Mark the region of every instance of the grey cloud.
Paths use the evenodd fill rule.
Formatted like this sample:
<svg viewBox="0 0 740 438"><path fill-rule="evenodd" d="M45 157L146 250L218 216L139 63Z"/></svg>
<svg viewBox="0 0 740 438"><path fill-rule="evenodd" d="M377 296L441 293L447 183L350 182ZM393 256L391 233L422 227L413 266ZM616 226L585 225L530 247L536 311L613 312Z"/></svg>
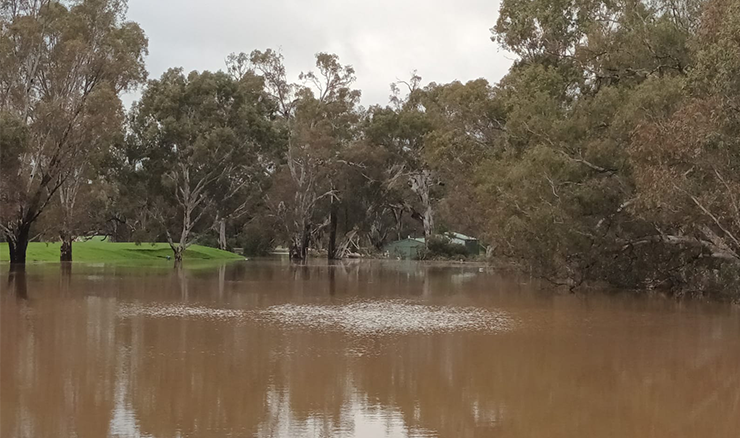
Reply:
<svg viewBox="0 0 740 438"><path fill-rule="evenodd" d="M499 1L467 0L450 1L436 0L386 0L368 1L346 0L209 0L129 0L129 19L140 23L149 37L150 53L146 63L151 77L156 78L169 67L182 67L186 70L216 70L224 68L224 60L229 53L269 48L280 49L284 55L289 74L296 79L298 74L313 67L313 54L322 51L336 53L344 64L353 64L357 73L357 87L363 91L363 105L387 103L390 82L407 77L415 70L428 82L464 81L484 77L495 83L503 76L511 65L510 57L491 42L489 29L495 24ZM135 92L124 99L128 106L136 97Z"/></svg>

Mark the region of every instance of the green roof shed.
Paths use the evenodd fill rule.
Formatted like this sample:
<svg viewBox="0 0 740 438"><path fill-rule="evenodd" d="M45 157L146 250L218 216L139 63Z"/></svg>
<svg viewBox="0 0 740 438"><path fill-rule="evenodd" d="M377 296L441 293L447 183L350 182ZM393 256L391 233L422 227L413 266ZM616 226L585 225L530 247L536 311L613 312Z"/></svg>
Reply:
<svg viewBox="0 0 740 438"><path fill-rule="evenodd" d="M388 257L406 259L417 259L426 246L423 238L408 238L386 244L383 250L390 256Z"/></svg>

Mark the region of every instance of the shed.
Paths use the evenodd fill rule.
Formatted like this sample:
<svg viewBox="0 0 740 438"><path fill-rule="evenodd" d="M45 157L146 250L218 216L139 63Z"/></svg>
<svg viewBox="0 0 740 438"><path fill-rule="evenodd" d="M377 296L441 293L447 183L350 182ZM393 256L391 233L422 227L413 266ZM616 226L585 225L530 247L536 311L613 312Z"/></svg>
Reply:
<svg viewBox="0 0 740 438"><path fill-rule="evenodd" d="M479 240L473 237L465 235L460 233L454 232L448 232L444 235L450 239L451 243L465 246L466 249L469 255L479 255L483 248Z"/></svg>
<svg viewBox="0 0 740 438"><path fill-rule="evenodd" d="M388 253L389 257L407 259L417 259L425 247L425 242L423 238L413 238L409 237L409 238L392 242L383 247L384 252Z"/></svg>

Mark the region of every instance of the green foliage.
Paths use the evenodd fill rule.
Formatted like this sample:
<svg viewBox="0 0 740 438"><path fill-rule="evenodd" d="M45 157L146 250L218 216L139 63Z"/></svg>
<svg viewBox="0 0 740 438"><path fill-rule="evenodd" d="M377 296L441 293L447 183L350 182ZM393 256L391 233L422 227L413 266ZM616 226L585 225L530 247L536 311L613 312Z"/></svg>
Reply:
<svg viewBox="0 0 740 438"><path fill-rule="evenodd" d="M737 217L734 200L739 187L734 176L740 164L736 152L736 106L737 32L740 14L736 2L720 0L672 0L615 2L582 0L559 2L532 0L503 0L494 38L521 57L496 89L494 98L505 111L500 117L505 135L501 154L488 157L477 166L473 189L487 219L485 234L492 243L497 256L512 259L533 272L559 282L575 285L587 280L605 281L627 287L659 287L706 292L710 279L738 264Z"/></svg>
<svg viewBox="0 0 740 438"><path fill-rule="evenodd" d="M204 233L198 236L197 241L199 245L211 248L218 248L219 246L218 237L216 233L211 231L211 232ZM227 250L231 250L228 247Z"/></svg>
<svg viewBox="0 0 740 438"><path fill-rule="evenodd" d="M260 229L256 227L247 227L237 238L237 242L243 249L243 255L251 257L266 256L270 254L274 247L274 236L272 236L269 229Z"/></svg>
<svg viewBox="0 0 740 438"><path fill-rule="evenodd" d="M425 260L441 258L450 259L466 258L469 254L465 246L463 245L453 243L447 238L443 236L435 236L428 239L426 248L420 255L419 259Z"/></svg>
<svg viewBox="0 0 740 438"><path fill-rule="evenodd" d="M22 169L21 157L25 153L27 146L28 129L22 121L8 112L4 112L0 111L0 175L5 176L0 179L0 209L4 209L8 211L14 210L19 208L23 201L22 196L22 185L21 181L18 177Z"/></svg>
<svg viewBox="0 0 740 438"><path fill-rule="evenodd" d="M131 133L124 152L129 158L128 172L123 178L140 185L143 190L133 196L140 196L138 206L143 206L159 229L175 247L188 247L196 232L202 232L215 222L220 229L225 229L227 224L245 215L259 200L269 169L273 167L281 140L278 130L272 123L272 116L277 108L265 93L263 80L247 72L237 78L222 72L192 72L186 76L181 69L169 69L160 79L150 81L140 101L135 104L130 119ZM226 236L220 235L219 246L226 250Z"/></svg>

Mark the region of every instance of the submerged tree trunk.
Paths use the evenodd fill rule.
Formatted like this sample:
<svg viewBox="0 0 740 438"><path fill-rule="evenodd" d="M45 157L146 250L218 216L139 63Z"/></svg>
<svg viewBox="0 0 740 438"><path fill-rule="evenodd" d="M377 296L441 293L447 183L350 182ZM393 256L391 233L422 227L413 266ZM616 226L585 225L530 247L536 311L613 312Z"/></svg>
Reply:
<svg viewBox="0 0 740 438"><path fill-rule="evenodd" d="M182 245L179 245L172 247L174 255L174 259L176 263L178 263L182 262L183 257L184 249Z"/></svg>
<svg viewBox="0 0 740 438"><path fill-rule="evenodd" d="M310 230L307 226L303 231L303 235L301 241L300 250L301 260L306 260L308 256L308 251L310 243Z"/></svg>
<svg viewBox="0 0 740 438"><path fill-rule="evenodd" d="M334 260L338 258L336 243L337 229L337 203L332 200L330 211L330 225L329 236L328 251L327 255L329 260Z"/></svg>
<svg viewBox="0 0 740 438"><path fill-rule="evenodd" d="M87 165L87 161L81 160L72 172L67 180L60 186L59 191L60 205L62 213L62 218L59 232L62 243L60 250L60 262L72 262L73 229L72 225L75 212L76 199L82 184L86 179L84 174L84 170Z"/></svg>
<svg viewBox="0 0 740 438"><path fill-rule="evenodd" d="M184 252L187 248L189 246L188 241L189 230L186 227L181 234L179 243L175 243L170 235L169 231L166 231L166 235L170 246L173 251L173 255L175 263L175 266L177 266L182 262L183 258Z"/></svg>
<svg viewBox="0 0 740 438"><path fill-rule="evenodd" d="M156 211L155 216L165 230L167 240L173 252L176 266L182 261L184 253L192 243L190 237L193 230L208 210L207 205L206 187L209 182L215 179L210 175L193 182L195 188L191 188L190 168L181 162L178 167L168 176L176 183L175 194L176 200L183 212L181 229L178 243L175 242L170 231L168 221L163 210Z"/></svg>
<svg viewBox="0 0 740 438"><path fill-rule="evenodd" d="M310 240L310 228L308 225L304 225L300 233L294 236L292 240L292 247L290 253L290 257L295 260L306 260L308 255L308 251Z"/></svg>
<svg viewBox="0 0 740 438"><path fill-rule="evenodd" d="M23 223L11 234L7 236L9 251L10 264L25 264L26 260L26 254L30 236L30 223Z"/></svg>
<svg viewBox="0 0 740 438"><path fill-rule="evenodd" d="M181 295L181 299L186 300L189 296L188 278L180 262L176 261L174 265L174 269L175 269L180 289Z"/></svg>
<svg viewBox="0 0 740 438"><path fill-rule="evenodd" d="M73 240L70 235L62 235L62 242L60 250L60 262L70 262L73 260L72 255L72 242Z"/></svg>

